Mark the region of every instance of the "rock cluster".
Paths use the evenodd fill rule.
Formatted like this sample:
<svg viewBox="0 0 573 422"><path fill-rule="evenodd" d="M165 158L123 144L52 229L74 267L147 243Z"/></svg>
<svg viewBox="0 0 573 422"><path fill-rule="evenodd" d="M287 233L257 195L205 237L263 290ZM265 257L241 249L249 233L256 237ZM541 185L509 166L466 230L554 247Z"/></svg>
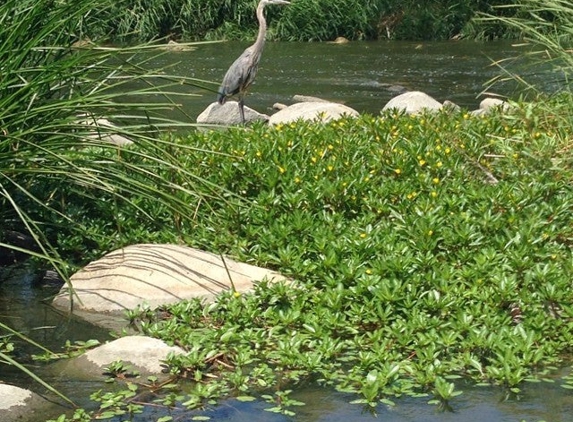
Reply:
<svg viewBox="0 0 573 422"><path fill-rule="evenodd" d="M130 330L123 312L136 308L140 305L154 309L161 305L193 298L202 298L208 302L221 292L231 290L240 293L248 292L257 281L266 280L270 282L288 281L284 276L272 271L236 261L232 259L180 245L160 244L139 244L116 250L89 264L71 277L71 286L64 285L52 303L54 307L96 324L119 332ZM78 381L103 380L102 376L110 364L119 361L142 378L151 375L164 378L165 360L172 354L185 354L181 347L170 346L161 340L137 335L122 337L93 349L78 357L53 364L51 371L61 377ZM41 420L38 415L54 408L49 401L28 390L0 383L0 410L2 422Z"/></svg>
<svg viewBox="0 0 573 422"><path fill-rule="evenodd" d="M288 123L298 120L317 121L324 121L337 120L344 116L359 116L357 111L345 105L314 97L295 95L293 99L294 103L290 105L276 103L273 108L279 111L270 116L258 112L245 105L245 118L246 122L259 121L266 121L272 125ZM385 89L399 94L391 99L381 110L389 110L393 109L410 114L420 113L424 111L438 111L442 109L455 110L460 109L457 105L448 100L441 103L424 92L418 91L407 91L404 87L388 85ZM217 103L210 104L205 111L198 116L197 123L201 125L222 125L226 126L240 124L240 120L237 102L230 101L221 106ZM508 109L509 103L496 98L486 98L480 104L479 109L472 111L472 114L483 114L495 108Z"/></svg>

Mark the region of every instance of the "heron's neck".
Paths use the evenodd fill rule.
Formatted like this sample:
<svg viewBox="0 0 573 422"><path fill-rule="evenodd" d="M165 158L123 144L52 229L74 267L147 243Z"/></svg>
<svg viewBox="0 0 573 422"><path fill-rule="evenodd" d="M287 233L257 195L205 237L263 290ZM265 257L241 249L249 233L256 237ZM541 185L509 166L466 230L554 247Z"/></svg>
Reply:
<svg viewBox="0 0 573 422"><path fill-rule="evenodd" d="M262 50L265 40L266 31L267 27L265 17L263 12L265 5L263 2L260 2L257 8L256 14L259 24L259 29L257 38L254 45L258 47L261 51Z"/></svg>

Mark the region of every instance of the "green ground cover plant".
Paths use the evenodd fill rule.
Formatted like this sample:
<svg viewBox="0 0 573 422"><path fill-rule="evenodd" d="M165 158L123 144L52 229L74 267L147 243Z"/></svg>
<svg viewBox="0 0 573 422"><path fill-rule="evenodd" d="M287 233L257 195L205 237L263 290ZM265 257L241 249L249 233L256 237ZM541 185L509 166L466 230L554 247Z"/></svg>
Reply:
<svg viewBox="0 0 573 422"><path fill-rule="evenodd" d="M462 392L460 379L481 385L498 385L517 395L523 382L550 378L553 370L566 363L573 344L573 292L569 285L573 266L571 218L573 211L570 96L561 96L547 102L516 104L513 111L478 117L465 113L410 116L392 113L322 124L303 122L269 128L261 125L224 131L198 132L171 141L195 152L181 156L182 165L228 192L225 199L197 207L194 223L181 228L179 234L184 243L278 270L292 278L292 284L260 284L252 294L227 293L210 305L197 300L161 308L161 312L135 311L128 316L145 333L186 348L189 354L168 360L172 374L191 383L176 405L200 409L228 396L257 397L273 403L269 408L286 414L296 411L299 401L289 404L289 391L309 381L355 395L355 402L376 410L379 405L393 405L401 395L420 397L445 409L455 405L455 397ZM141 232L123 234L125 243L145 240ZM127 160L139 159L137 154L129 154Z"/></svg>
<svg viewBox="0 0 573 422"><path fill-rule="evenodd" d="M183 141L225 154L188 156L188 165L206 170L204 177L249 200L248 205L224 206L214 219L200 213L193 238L257 264L274 267L296 280L294 286L262 284L253 295L238 296L230 293L209 306L194 301L165 308L170 317L145 321L143 331L190 349L190 355L170 361L176 373L205 383L213 373L223 393L249 391L261 384L281 391L306 379L355 393L368 405L403 394L429 394L445 400L456 394L445 381L457 375L518 390L519 383L545 375L571 350L573 315L570 275L573 269L571 220L573 216L572 173L569 135L553 116L540 116L533 105L524 105L507 116L471 117L467 114L411 117L403 116L366 117L322 125L304 123L277 127L194 135Z"/></svg>

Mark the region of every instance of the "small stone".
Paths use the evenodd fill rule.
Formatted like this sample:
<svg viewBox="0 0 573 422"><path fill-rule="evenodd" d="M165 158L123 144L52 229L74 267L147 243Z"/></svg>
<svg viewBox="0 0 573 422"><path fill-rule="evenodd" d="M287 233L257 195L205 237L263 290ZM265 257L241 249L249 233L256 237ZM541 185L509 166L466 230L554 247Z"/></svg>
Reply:
<svg viewBox="0 0 573 422"><path fill-rule="evenodd" d="M437 111L442 108L442 104L430 96L420 91L412 91L397 96L393 98L384 106L383 110L395 109L406 112L408 114L413 114L420 113L424 111Z"/></svg>
<svg viewBox="0 0 573 422"><path fill-rule="evenodd" d="M320 101L318 102L303 102L294 104L272 115L269 121L272 125L288 123L299 120L304 120L309 121L318 120L324 122L340 119L345 116L350 116L355 117L359 115L357 111L351 108L341 104L329 102Z"/></svg>

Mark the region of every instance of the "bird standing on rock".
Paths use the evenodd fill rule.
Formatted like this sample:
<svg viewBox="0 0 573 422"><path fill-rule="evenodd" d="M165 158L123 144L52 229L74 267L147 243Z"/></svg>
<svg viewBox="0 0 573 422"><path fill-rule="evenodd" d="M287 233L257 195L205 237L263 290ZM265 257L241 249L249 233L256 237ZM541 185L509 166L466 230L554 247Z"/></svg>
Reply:
<svg viewBox="0 0 573 422"><path fill-rule="evenodd" d="M245 123L244 108L244 98L247 88L251 85L255 78L264 46L267 27L263 11L266 5L287 5L291 2L284 0L261 0L257 6L256 14L259 24L259 29L257 38L254 44L246 49L234 62L225 74L223 81L218 91L218 103L222 105L228 98L238 94L238 100L241 123Z"/></svg>

